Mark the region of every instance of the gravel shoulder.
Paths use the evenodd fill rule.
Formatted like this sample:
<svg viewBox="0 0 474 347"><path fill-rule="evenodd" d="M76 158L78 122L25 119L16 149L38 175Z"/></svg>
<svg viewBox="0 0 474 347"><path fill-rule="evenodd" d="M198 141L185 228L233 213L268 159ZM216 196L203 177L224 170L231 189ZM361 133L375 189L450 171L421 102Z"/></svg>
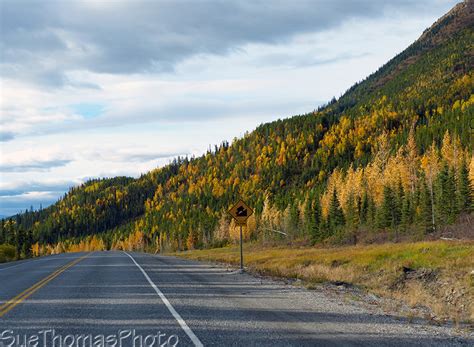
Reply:
<svg viewBox="0 0 474 347"><path fill-rule="evenodd" d="M179 258L156 256L158 259L197 266L212 272L213 276L202 276L198 279L204 287L209 282L209 293L215 291L216 283L227 284L220 287L220 298L213 305L230 305L242 310L249 310L246 318L253 326L278 332L282 329L293 336L304 335L310 338L303 341L309 342L313 341L326 343L330 341L338 345L384 345L457 346L472 345L474 341L473 331L466 328L460 329L445 324L440 326L426 319L412 318L409 309L394 301L383 299L346 284L318 284L309 289L301 282L267 277L249 273L239 274L236 268L225 264L184 260ZM241 288L240 292L236 292L234 288ZM196 280L191 274L190 280ZM207 300L206 305L211 304ZM260 318L258 312L262 312Z"/></svg>

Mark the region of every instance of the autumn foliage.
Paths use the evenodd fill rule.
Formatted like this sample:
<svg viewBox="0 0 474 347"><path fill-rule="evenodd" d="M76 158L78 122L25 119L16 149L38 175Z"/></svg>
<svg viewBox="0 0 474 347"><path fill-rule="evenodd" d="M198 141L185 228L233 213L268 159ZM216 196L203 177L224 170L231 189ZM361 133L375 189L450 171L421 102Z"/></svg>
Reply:
<svg viewBox="0 0 474 347"><path fill-rule="evenodd" d="M474 35L470 25L435 40L420 39L365 80L355 85L339 98L310 113L264 124L231 143L225 142L197 158L179 158L136 179L123 177L90 181L72 189L54 205L39 211L27 211L1 221L0 242L17 245L17 256L35 256L51 253L108 249L164 251L220 246L237 241L239 231L226 212L239 197L243 199L256 210L244 232L245 240L296 239L313 242L355 243L385 234L394 240L404 236L422 238L456 222L460 216L473 213L474 162L473 155L474 79L470 52ZM442 35L443 27L450 24L444 20L437 23L432 35Z"/></svg>

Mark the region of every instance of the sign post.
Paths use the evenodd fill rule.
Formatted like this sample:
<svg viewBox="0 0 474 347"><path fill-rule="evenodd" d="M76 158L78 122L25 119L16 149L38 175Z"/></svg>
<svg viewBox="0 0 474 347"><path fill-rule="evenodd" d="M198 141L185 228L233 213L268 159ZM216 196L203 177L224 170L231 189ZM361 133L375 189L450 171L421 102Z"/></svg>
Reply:
<svg viewBox="0 0 474 347"><path fill-rule="evenodd" d="M242 230L243 226L247 224L247 219L253 214L253 210L242 200L240 200L227 212L235 219L236 223L240 228L240 270L241 274L244 270L243 263L243 235Z"/></svg>
<svg viewBox="0 0 474 347"><path fill-rule="evenodd" d="M243 264L243 240L242 229L242 225L240 225L240 272L242 272L244 271Z"/></svg>

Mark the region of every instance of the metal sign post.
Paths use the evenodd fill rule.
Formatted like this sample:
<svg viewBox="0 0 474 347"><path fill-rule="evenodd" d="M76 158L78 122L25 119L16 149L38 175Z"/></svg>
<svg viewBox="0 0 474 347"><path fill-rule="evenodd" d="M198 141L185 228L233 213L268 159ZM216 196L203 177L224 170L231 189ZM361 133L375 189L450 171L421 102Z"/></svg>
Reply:
<svg viewBox="0 0 474 347"><path fill-rule="evenodd" d="M240 271L242 272L244 271L243 264L243 240L242 229L242 225L240 225Z"/></svg>
<svg viewBox="0 0 474 347"><path fill-rule="evenodd" d="M227 212L233 217L240 229L240 273L244 272L243 259L243 233L242 228L246 223L248 218L253 214L253 210L244 202L240 200Z"/></svg>

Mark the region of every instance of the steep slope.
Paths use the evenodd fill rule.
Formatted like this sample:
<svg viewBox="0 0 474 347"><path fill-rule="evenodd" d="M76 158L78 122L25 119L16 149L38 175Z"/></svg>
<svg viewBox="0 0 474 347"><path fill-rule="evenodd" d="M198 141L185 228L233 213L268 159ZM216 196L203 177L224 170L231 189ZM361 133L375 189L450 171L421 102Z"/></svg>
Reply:
<svg viewBox="0 0 474 347"><path fill-rule="evenodd" d="M474 115L473 76L473 0L458 5L422 34L418 40L364 81L353 86L342 96L315 112L265 124L231 144L224 143L199 158L181 158L169 165L155 170L137 179L121 178L89 182L72 190L54 205L42 211L21 214L1 223L0 243L19 244L18 252L28 256L31 243L35 243L35 253L40 252L40 245L59 244L55 251L67 250L71 244L88 235L99 235L101 247L130 248L148 245L178 249L222 244L232 238L233 228L225 211L239 195L255 206L256 214L246 231L247 237L262 238L266 227L286 229L293 237L316 241L353 242L368 235L390 232L418 235L439 230L441 226L453 223L460 214L470 211L472 198L472 175L469 182L469 165L474 176L470 122ZM90 240L82 246L91 247Z"/></svg>

